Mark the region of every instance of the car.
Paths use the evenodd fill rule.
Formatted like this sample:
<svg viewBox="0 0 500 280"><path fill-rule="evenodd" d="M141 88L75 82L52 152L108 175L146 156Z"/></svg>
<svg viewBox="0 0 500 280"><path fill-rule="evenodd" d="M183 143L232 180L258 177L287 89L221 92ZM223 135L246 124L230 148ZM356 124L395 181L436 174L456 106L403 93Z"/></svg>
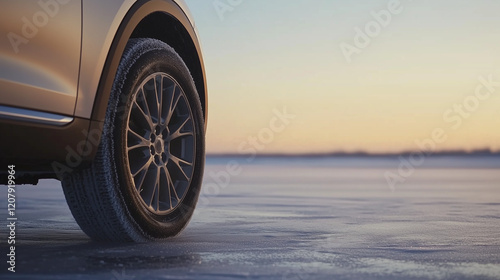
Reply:
<svg viewBox="0 0 500 280"><path fill-rule="evenodd" d="M207 120L207 87L204 64L197 30L185 2L180 0L39 0L35 1L3 1L0 23L3 38L0 42L0 177L2 184L7 184L9 172L16 175L9 178L16 184L36 184L41 179L60 179L68 206L81 229L94 241L141 242L165 239L179 234L192 217L201 189L205 159L205 136Z"/></svg>

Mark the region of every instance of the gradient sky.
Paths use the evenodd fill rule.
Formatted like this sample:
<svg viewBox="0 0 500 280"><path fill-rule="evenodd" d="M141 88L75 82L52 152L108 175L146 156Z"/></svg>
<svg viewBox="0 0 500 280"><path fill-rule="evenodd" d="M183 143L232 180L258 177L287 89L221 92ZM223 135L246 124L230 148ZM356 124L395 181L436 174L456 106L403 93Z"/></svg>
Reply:
<svg viewBox="0 0 500 280"><path fill-rule="evenodd" d="M186 0L197 24L203 46L209 87L209 123L207 137L207 153L243 153L254 149L262 153L284 152L289 153L347 151L390 152L419 149L415 142L431 137L434 129L442 129L447 139L436 144L438 150L463 149L467 150L486 148L500 151L500 84L479 89L481 100L474 95L482 77L500 82L500 1L494 0L436 0L400 1L399 14L392 14L390 23L373 32L373 38L348 62L340 47L342 43L355 46L356 28L364 29L374 21L372 13L388 9L389 0L336 1L332 0L244 0L234 6L230 5L239 1L217 0ZM273 121L275 110L282 111L285 106L288 113L296 115L285 127ZM227 4L226 10L217 12L215 3ZM462 106L466 101L467 105L460 113L455 104Z"/></svg>

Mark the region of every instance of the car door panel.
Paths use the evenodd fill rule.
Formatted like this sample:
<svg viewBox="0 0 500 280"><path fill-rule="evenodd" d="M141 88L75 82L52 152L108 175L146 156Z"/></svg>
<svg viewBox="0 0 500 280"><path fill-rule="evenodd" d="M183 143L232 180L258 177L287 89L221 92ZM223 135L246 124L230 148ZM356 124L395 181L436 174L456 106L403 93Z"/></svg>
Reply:
<svg viewBox="0 0 500 280"><path fill-rule="evenodd" d="M46 0L34 1L2 0L0 4L0 33L3 38L0 41L0 105L4 105L73 116L77 95L81 42L81 0Z"/></svg>

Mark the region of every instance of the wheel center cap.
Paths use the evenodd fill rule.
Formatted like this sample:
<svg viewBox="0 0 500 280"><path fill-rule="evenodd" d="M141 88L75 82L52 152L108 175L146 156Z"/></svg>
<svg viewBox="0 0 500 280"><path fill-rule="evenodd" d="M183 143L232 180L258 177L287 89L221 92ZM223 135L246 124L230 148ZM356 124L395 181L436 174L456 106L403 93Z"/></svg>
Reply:
<svg viewBox="0 0 500 280"><path fill-rule="evenodd" d="M164 150L164 147L163 140L159 138L159 139L156 140L154 146L155 150L157 154L161 154Z"/></svg>

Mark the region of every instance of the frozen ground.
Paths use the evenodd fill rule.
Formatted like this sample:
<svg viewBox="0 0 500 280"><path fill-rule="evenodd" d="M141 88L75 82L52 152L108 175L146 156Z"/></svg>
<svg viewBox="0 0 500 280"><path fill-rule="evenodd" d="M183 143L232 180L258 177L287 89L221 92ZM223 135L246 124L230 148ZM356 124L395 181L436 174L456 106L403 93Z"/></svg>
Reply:
<svg viewBox="0 0 500 280"><path fill-rule="evenodd" d="M300 161L287 159L260 159L249 162L240 159L238 165L242 174L230 176L228 184L214 180L212 175L227 169L228 157L208 160L205 185L210 193L219 192L216 196L205 196L191 223L179 237L160 243L128 245L94 244L79 230L67 207L59 184L55 181L42 181L40 186L18 186L17 273L7 273L6 257L6 188L0 188L0 243L0 279L302 279L500 279L500 160L483 159L469 160L428 160L427 167L416 171L406 182L391 190L384 179L384 173L397 167L397 161L388 159L305 159Z"/></svg>

